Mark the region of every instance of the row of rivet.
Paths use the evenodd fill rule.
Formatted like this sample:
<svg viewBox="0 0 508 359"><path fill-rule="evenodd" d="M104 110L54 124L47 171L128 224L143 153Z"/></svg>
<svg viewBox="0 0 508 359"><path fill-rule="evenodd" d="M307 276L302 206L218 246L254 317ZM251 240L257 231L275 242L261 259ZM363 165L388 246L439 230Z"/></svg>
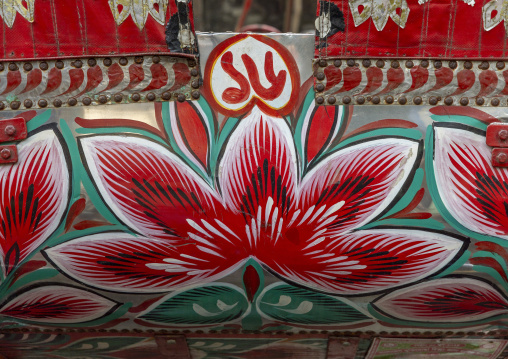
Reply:
<svg viewBox="0 0 508 359"><path fill-rule="evenodd" d="M355 103L361 105L369 102L375 105L383 103L380 96L366 96L359 95L354 98L354 100L349 96L342 97L342 104L347 105ZM409 104L407 97L403 96L396 98L392 96L386 96L383 100L385 104L393 104L396 102L401 105ZM427 99L428 104L433 106L438 105L442 98L439 96L432 96ZM417 96L411 99L414 105L420 105L424 104L424 100L421 96ZM326 99L327 104L332 105L337 105L337 98L334 96L327 96ZM470 98L462 97L457 103L463 106L466 106L470 104ZM454 98L450 97L446 97L443 102L445 105L450 106L455 104ZM495 98L490 101L490 105L495 107L501 105L501 99ZM481 97L475 99L475 104L479 106L485 105L486 103L485 99ZM325 96L316 96L316 104L325 104ZM321 92L319 85L323 85L319 83L316 87L316 92ZM508 101L505 105L508 106Z"/></svg>
<svg viewBox="0 0 508 359"><path fill-rule="evenodd" d="M22 102L17 100L9 102L0 101L0 111L9 108L13 110L18 110L23 106L27 109L35 107L44 108L51 106L58 108L66 104L71 107L76 106L81 102L82 105L89 106L94 104L120 103L127 99L130 102L136 102L145 101L152 102L157 100L164 101L177 100L175 101L183 102L189 99L200 99L200 85L199 72L197 68L197 62L193 59L188 59L187 64L190 68L190 74L192 77L190 84L193 90L188 98L184 93L172 93L167 91L158 96L153 92L143 95L138 93L128 94L119 93L111 95L101 95L82 97L80 101L72 96L65 101L59 98L55 99L50 103L47 99L40 99L35 102L30 99L26 99ZM128 57L120 57L117 62L122 66L130 65ZM34 65L30 62L24 62L23 69L27 72L33 71ZM71 61L71 66L78 68L83 67L83 61L79 59ZM44 71L49 70L49 63L42 60L39 64L39 68ZM103 66L108 67L114 63L111 58L102 58ZM62 70L65 66L62 60L56 60L54 63L55 68ZM136 64L142 64L146 59L142 56L136 56L132 62ZM93 67L98 64L96 58L91 58L87 60L88 67ZM20 67L12 61L8 66L9 71L17 71ZM161 57L157 55L151 56L152 63L160 63ZM0 62L0 73L5 69L5 64Z"/></svg>
<svg viewBox="0 0 508 359"><path fill-rule="evenodd" d="M482 61L478 64L478 68L482 70L487 70L490 66L490 61ZM351 59L346 60L346 65L349 67L358 67L359 65L355 60ZM503 70L505 67L505 61L496 61L496 70ZM448 62L448 67L455 70L458 66L458 61L452 60ZM389 65L393 68L398 68L401 66L399 60L391 60ZM430 60L420 60L419 66L424 68L428 68L430 64ZM473 69L473 61L464 61L463 65L464 69ZM389 60L377 60L375 65L379 68L384 68L387 61ZM362 59L362 64L366 69L372 65L372 61L369 59ZM404 62L406 68L412 68L416 65L413 60L408 60ZM443 65L443 61L439 60L434 60L433 63L435 69L441 68ZM320 67L326 67L329 65L327 59L320 59L318 63ZM342 67L342 60L338 59L333 61L334 67Z"/></svg>

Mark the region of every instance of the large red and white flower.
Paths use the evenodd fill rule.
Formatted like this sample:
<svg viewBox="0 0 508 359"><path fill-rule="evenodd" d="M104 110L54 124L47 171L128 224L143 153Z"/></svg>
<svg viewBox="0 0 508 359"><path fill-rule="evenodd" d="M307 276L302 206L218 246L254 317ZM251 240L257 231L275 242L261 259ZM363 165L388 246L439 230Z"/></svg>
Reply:
<svg viewBox="0 0 508 359"><path fill-rule="evenodd" d="M135 232L137 236L119 232L98 234L73 240L44 251L48 258L65 273L88 285L108 290L131 292L162 292L213 281L234 271L252 257L271 272L288 281L317 290L340 295L361 295L380 291L418 281L443 269L464 247L464 241L443 234L411 229L360 229L381 216L402 196L420 162L421 142L399 137L378 137L354 142L326 156L303 174L299 164L292 133L284 119L265 115L255 108L242 119L222 149L214 186L209 184L168 148L146 138L128 135L96 135L79 138L82 157L99 192L117 218Z"/></svg>

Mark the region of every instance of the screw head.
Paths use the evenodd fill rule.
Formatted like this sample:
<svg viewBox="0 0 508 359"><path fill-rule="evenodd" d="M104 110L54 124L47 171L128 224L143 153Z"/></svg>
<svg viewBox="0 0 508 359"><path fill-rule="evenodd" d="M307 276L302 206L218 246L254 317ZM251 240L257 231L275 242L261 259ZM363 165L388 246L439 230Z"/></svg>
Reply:
<svg viewBox="0 0 508 359"><path fill-rule="evenodd" d="M192 77L198 76L198 70L194 68L190 71L191 76L194 76Z"/></svg>
<svg viewBox="0 0 508 359"><path fill-rule="evenodd" d="M72 62L72 65L77 68L81 68L83 64L81 60L74 60L76 61Z"/></svg>
<svg viewBox="0 0 508 359"><path fill-rule="evenodd" d="M334 61L334 66L336 67L340 67L342 65L342 61L338 59Z"/></svg>
<svg viewBox="0 0 508 359"><path fill-rule="evenodd" d="M372 103L374 104L378 104L380 103L380 99L379 96L373 96L371 100Z"/></svg>
<svg viewBox="0 0 508 359"><path fill-rule="evenodd" d="M459 103L463 106L467 106L469 103L469 99L465 97L462 97L459 102L461 102Z"/></svg>
<svg viewBox="0 0 508 359"><path fill-rule="evenodd" d="M436 105L438 102L437 98L434 96L433 96L429 98L429 104L432 105Z"/></svg>
<svg viewBox="0 0 508 359"><path fill-rule="evenodd" d="M316 84L315 88L317 92L320 92L324 91L325 86L323 85L325 84L319 83L317 84Z"/></svg>
<svg viewBox="0 0 508 359"><path fill-rule="evenodd" d="M55 107L61 107L62 105L62 101L59 99L57 99L53 101L54 108Z"/></svg>
<svg viewBox="0 0 508 359"><path fill-rule="evenodd" d="M403 96L398 99L398 103L401 105L405 105L407 102L407 98Z"/></svg>
<svg viewBox="0 0 508 359"><path fill-rule="evenodd" d="M458 65L457 62L457 61L452 60L454 61L449 61L448 65L450 69L456 69Z"/></svg>
<svg viewBox="0 0 508 359"><path fill-rule="evenodd" d="M421 97L419 96L418 96L413 99L413 103L416 105L421 105L423 101Z"/></svg>
<svg viewBox="0 0 508 359"><path fill-rule="evenodd" d="M476 104L480 106L484 104L485 102L485 100L481 97L480 97L476 99Z"/></svg>
<svg viewBox="0 0 508 359"><path fill-rule="evenodd" d="M117 102L121 102L123 98L123 95L121 94L115 94L113 97L114 101Z"/></svg>
<svg viewBox="0 0 508 359"><path fill-rule="evenodd" d="M48 69L49 67L47 62L42 62L39 64L39 68L44 71Z"/></svg>
<svg viewBox="0 0 508 359"><path fill-rule="evenodd" d="M171 99L171 93L166 91L167 92L164 92L161 96L162 99L167 101Z"/></svg>
<svg viewBox="0 0 508 359"><path fill-rule="evenodd" d="M342 100L343 103L345 104L349 104L351 102L351 98L349 96L345 96Z"/></svg>
<svg viewBox="0 0 508 359"><path fill-rule="evenodd" d="M499 70L501 70L505 68L505 62L503 61L498 61L496 64L496 68Z"/></svg>
<svg viewBox="0 0 508 359"><path fill-rule="evenodd" d="M156 97L154 93L148 93L146 96L147 100L150 101L154 101Z"/></svg>
<svg viewBox="0 0 508 359"><path fill-rule="evenodd" d="M347 62L347 66L352 67L356 66L355 65L355 61L352 59L348 59Z"/></svg>
<svg viewBox="0 0 508 359"><path fill-rule="evenodd" d="M444 101L445 105L448 105L449 106L453 104L453 98L449 97L446 97Z"/></svg>
<svg viewBox="0 0 508 359"><path fill-rule="evenodd" d="M7 125L4 130L6 135L11 137L15 135L16 131L16 130L15 126L11 125Z"/></svg>
<svg viewBox="0 0 508 359"><path fill-rule="evenodd" d="M178 93L177 100L180 102L184 102L186 101L186 97L185 95L180 93L179 95Z"/></svg>
<svg viewBox="0 0 508 359"><path fill-rule="evenodd" d="M394 68L399 68L400 65L398 61L392 61L391 63L391 67Z"/></svg>
<svg viewBox="0 0 508 359"><path fill-rule="evenodd" d="M336 98L334 96L330 96L327 98L327 102L331 105L335 104L336 102Z"/></svg>
<svg viewBox="0 0 508 359"><path fill-rule="evenodd" d="M77 100L74 98L70 98L67 102L69 106L75 106L77 104Z"/></svg>
<svg viewBox="0 0 508 359"><path fill-rule="evenodd" d="M367 68L371 66L371 60L368 59L364 59L362 62L363 66Z"/></svg>
<svg viewBox="0 0 508 359"><path fill-rule="evenodd" d="M463 66L464 66L465 69L471 69L472 67L473 66L471 61L465 61Z"/></svg>
<svg viewBox="0 0 508 359"><path fill-rule="evenodd" d="M42 108L48 107L47 106L48 104L46 100L44 99L42 99L38 101L38 106Z"/></svg>
<svg viewBox="0 0 508 359"><path fill-rule="evenodd" d="M85 106L89 106L92 102L92 101L90 97L87 97L83 98L82 102Z"/></svg>
<svg viewBox="0 0 508 359"><path fill-rule="evenodd" d="M55 67L59 69L63 69L64 65L63 61L59 60L58 59L55 63Z"/></svg>
<svg viewBox="0 0 508 359"><path fill-rule="evenodd" d="M427 68L429 65L429 61L427 60L423 60L420 62L420 66L425 67L423 68Z"/></svg>
<svg viewBox="0 0 508 359"><path fill-rule="evenodd" d="M5 148L3 148L0 152L0 156L5 160L9 159L11 156L11 151L9 149Z"/></svg>
<svg viewBox="0 0 508 359"><path fill-rule="evenodd" d="M506 140L508 137L508 131L503 129L498 132L498 137L502 140Z"/></svg>
<svg viewBox="0 0 508 359"><path fill-rule="evenodd" d="M160 57L156 55L152 57L152 62L156 64L160 62Z"/></svg>
<svg viewBox="0 0 508 359"><path fill-rule="evenodd" d="M136 56L134 60L136 64L142 64L144 60L142 56Z"/></svg>
<svg viewBox="0 0 508 359"><path fill-rule="evenodd" d="M327 61L324 59L320 59L319 62L319 66L324 67L328 66L327 65Z"/></svg>
<svg viewBox="0 0 508 359"><path fill-rule="evenodd" d="M2 63L0 63L0 71L3 71L4 69L4 64Z"/></svg>
<svg viewBox="0 0 508 359"><path fill-rule="evenodd" d="M200 97L200 92L196 90L197 91L193 91L191 94L192 98L195 99L199 99Z"/></svg>
<svg viewBox="0 0 508 359"><path fill-rule="evenodd" d="M14 63L10 63L8 67L10 71L14 71L18 70L18 66Z"/></svg>
<svg viewBox="0 0 508 359"><path fill-rule="evenodd" d="M195 80L191 82L191 87L195 89L199 88L199 80Z"/></svg>
<svg viewBox="0 0 508 359"><path fill-rule="evenodd" d="M89 67L93 67L96 66L97 62L94 58L89 58L91 59L88 59L87 63Z"/></svg>
<svg viewBox="0 0 508 359"><path fill-rule="evenodd" d="M27 62L27 63L24 64L23 67L26 72L27 70L27 72L32 70L33 66L32 64Z"/></svg>
<svg viewBox="0 0 508 359"><path fill-rule="evenodd" d="M188 61L188 65L189 67L193 67L196 66L196 61L193 59L189 59Z"/></svg>
<svg viewBox="0 0 508 359"><path fill-rule="evenodd" d="M377 60L376 62L376 66L379 68L383 68L385 64L385 61L383 60Z"/></svg>
<svg viewBox="0 0 508 359"><path fill-rule="evenodd" d="M498 106L500 104L500 100L496 98L491 100L491 105L494 106Z"/></svg>
<svg viewBox="0 0 508 359"><path fill-rule="evenodd" d="M121 57L119 60L119 64L123 66L124 66L128 64L128 61L126 57Z"/></svg>
<svg viewBox="0 0 508 359"><path fill-rule="evenodd" d="M434 68L438 69L442 67L442 62L440 60L436 60L435 62L434 60Z"/></svg>
<svg viewBox="0 0 508 359"><path fill-rule="evenodd" d="M356 100L357 103L360 104L360 105L365 103L365 98L362 96L358 96Z"/></svg>
<svg viewBox="0 0 508 359"><path fill-rule="evenodd" d="M496 161L499 163L506 163L508 160L508 155L505 153L502 152L500 153L496 156Z"/></svg>
<svg viewBox="0 0 508 359"><path fill-rule="evenodd" d="M316 78L320 81L324 80L325 78L325 74L323 72L319 72L318 74L317 72Z"/></svg>
<svg viewBox="0 0 508 359"><path fill-rule="evenodd" d="M109 58L105 58L103 61L104 66L108 67L112 65L112 60Z"/></svg>
<svg viewBox="0 0 508 359"><path fill-rule="evenodd" d="M11 109L15 110L19 109L20 105L20 102L18 101L12 101L10 104Z"/></svg>
<svg viewBox="0 0 508 359"><path fill-rule="evenodd" d="M108 99L106 95L100 95L98 98L98 102L102 104L103 104L107 103Z"/></svg>
<svg viewBox="0 0 508 359"><path fill-rule="evenodd" d="M385 102L388 104L392 104L394 101L394 100L393 96L388 96L385 98Z"/></svg>
<svg viewBox="0 0 508 359"><path fill-rule="evenodd" d="M405 66L408 68L412 68L414 65L413 61L409 60L407 62L406 60Z"/></svg>
<svg viewBox="0 0 508 359"><path fill-rule="evenodd" d="M131 97L132 100L136 102L140 101L141 97L139 93L134 93Z"/></svg>
<svg viewBox="0 0 508 359"><path fill-rule="evenodd" d="M5 105L3 101L0 101L0 110L1 110L5 109Z"/></svg>
<svg viewBox="0 0 508 359"><path fill-rule="evenodd" d="M483 70L487 70L489 67L489 62L487 61L482 61L479 66L479 68Z"/></svg>
<svg viewBox="0 0 508 359"><path fill-rule="evenodd" d="M316 103L321 104L325 103L324 102L324 97L322 96L318 96L316 99Z"/></svg>

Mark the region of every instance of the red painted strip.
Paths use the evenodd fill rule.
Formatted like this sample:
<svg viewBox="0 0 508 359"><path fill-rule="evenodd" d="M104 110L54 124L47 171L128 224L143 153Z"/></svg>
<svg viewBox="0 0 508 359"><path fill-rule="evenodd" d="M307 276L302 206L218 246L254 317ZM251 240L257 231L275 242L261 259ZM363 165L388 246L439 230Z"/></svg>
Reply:
<svg viewBox="0 0 508 359"><path fill-rule="evenodd" d="M419 126L412 122L404 120L396 119L386 119L384 120L376 121L369 124L363 126L353 131L342 137L342 141L346 139L354 136L358 134L377 129L386 128L414 128Z"/></svg>
<svg viewBox="0 0 508 359"><path fill-rule="evenodd" d="M42 71L39 69L34 69L28 73L27 77L27 81L26 85L24 89L20 94L28 92L32 90L37 87L41 83L42 79Z"/></svg>
<svg viewBox="0 0 508 359"><path fill-rule="evenodd" d="M495 122L499 122L498 119L478 109L470 107L468 108L452 106L449 107L445 106L438 106L432 108L429 110L432 114L442 116L450 116L454 115L471 117L480 121L486 124L489 124Z"/></svg>
<svg viewBox="0 0 508 359"><path fill-rule="evenodd" d="M150 70L152 74L152 79L149 85L144 89L141 91L148 91L156 89L160 89L168 83L169 77L167 71L163 65L159 64L155 64L151 65Z"/></svg>

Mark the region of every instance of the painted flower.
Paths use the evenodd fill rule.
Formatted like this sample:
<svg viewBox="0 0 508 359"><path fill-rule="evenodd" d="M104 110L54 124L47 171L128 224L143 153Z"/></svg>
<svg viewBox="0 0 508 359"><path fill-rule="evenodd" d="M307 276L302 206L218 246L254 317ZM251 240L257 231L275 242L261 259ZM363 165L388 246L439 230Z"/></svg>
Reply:
<svg viewBox="0 0 508 359"><path fill-rule="evenodd" d="M68 205L70 188L69 181L69 166L67 161L68 155L61 143L60 136L52 127L44 126L30 133L28 138L18 144L18 162L13 165L5 165L0 168L0 186L1 190L0 201L0 263L3 274L7 275L43 243L48 239L62 221Z"/></svg>
<svg viewBox="0 0 508 359"><path fill-rule="evenodd" d="M233 272L251 258L259 262L269 271L287 281L316 290L339 295L361 295L409 284L441 271L464 247L464 241L440 233L411 229L361 229L365 225L384 215L403 194L419 164L422 142L406 138L383 136L354 141L335 151L330 151L333 137L343 132L343 107L310 107L304 116L301 145L296 144L291 130L284 119L263 114L256 107L238 123L220 149L211 150L211 141L215 136L198 103L170 104L171 135L183 149L178 156L167 146L144 137L126 134L92 135L79 138L82 158L102 198L119 220L131 229L136 235L119 232L103 233L75 239L46 250L45 255L66 274L90 286L119 292L165 292L214 281ZM216 166L211 166L211 152L219 153Z"/></svg>

